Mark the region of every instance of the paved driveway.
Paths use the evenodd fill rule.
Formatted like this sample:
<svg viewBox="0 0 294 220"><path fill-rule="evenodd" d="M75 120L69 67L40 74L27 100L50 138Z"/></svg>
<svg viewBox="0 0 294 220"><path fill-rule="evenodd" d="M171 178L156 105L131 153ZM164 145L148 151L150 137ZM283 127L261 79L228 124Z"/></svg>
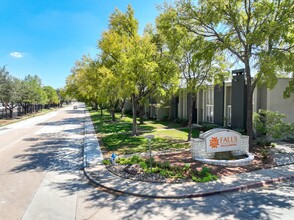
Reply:
<svg viewBox="0 0 294 220"><path fill-rule="evenodd" d="M78 188L81 183L82 153L82 149L84 130L84 109L74 110L70 107L7 126L0 129L0 141L1 139L0 151L0 219L42 219L75 219L76 213L77 192Z"/></svg>

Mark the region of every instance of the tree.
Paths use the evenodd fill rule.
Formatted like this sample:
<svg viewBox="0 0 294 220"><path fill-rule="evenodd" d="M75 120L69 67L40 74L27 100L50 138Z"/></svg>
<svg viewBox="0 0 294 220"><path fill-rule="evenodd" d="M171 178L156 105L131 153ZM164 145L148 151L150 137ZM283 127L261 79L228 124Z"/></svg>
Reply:
<svg viewBox="0 0 294 220"><path fill-rule="evenodd" d="M9 74L9 72L7 71L5 66L1 67L0 68L0 95L1 93L2 95L5 90L5 84L7 83L5 83Z"/></svg>
<svg viewBox="0 0 294 220"><path fill-rule="evenodd" d="M160 32L165 38L166 43L169 50L172 55L172 59L178 64L181 74L182 81L186 84L186 89L189 95L188 97L190 105L188 111L188 127L189 125L188 141L190 141L192 134L192 123L193 103L196 98L197 93L202 89L205 89L207 83L212 82L216 84L223 82L223 78L228 73L224 71L226 66L223 58L220 54L219 48L214 44L204 39L204 37L195 35L188 32L186 28L180 25L177 21L177 12L171 8L166 8L165 13L160 15L157 19L157 25Z"/></svg>
<svg viewBox="0 0 294 220"><path fill-rule="evenodd" d="M4 90L5 91L1 92L0 99L2 103L2 104L5 108L5 109L9 110L9 117L12 118L13 116L13 109L18 106L17 105L19 101L20 93L20 80L16 78L11 76L7 76L5 81L5 85L2 87Z"/></svg>
<svg viewBox="0 0 294 220"><path fill-rule="evenodd" d="M160 102L159 103L161 107L169 106L169 119L175 119L172 116L172 112L171 101L174 96L178 90L180 75L180 70L174 58L173 60L174 54L170 50L166 44L166 40L164 34L162 34L158 27L154 28L150 24L145 27L144 33L151 37L151 42L156 45L157 52L154 58L157 64L157 71L160 76L158 80L159 80L154 92L150 93L150 98Z"/></svg>
<svg viewBox="0 0 294 220"><path fill-rule="evenodd" d="M152 44L150 36L146 35L141 37L138 33L138 22L134 17L134 12L131 6L128 6L127 12L123 13L116 9L114 13L110 17L110 26L109 30L103 33L102 39L99 43L99 47L103 50L104 63L108 62L107 69L108 67L118 80L118 86L121 86L122 90L121 94L131 94L133 118L133 125L132 134L137 136L137 123L136 119L137 115L138 105L142 105L148 96L156 87L160 75L156 72L157 64L154 59L156 52L156 46Z"/></svg>
<svg viewBox="0 0 294 220"><path fill-rule="evenodd" d="M114 97L115 91L117 91L120 87L116 85L109 85L108 81L112 81L112 72L103 66L100 59L94 60L88 56L83 56L81 60L76 62L75 66L72 70L72 75L69 76L67 80L66 87L67 93L79 100L83 100L89 104L94 104L96 109L100 106L101 114L103 106L110 105L112 110L113 121L115 120L114 113L115 107L112 106L112 104L117 102L112 100L118 97ZM111 91L112 95L107 94L107 91Z"/></svg>
<svg viewBox="0 0 294 220"><path fill-rule="evenodd" d="M288 85L285 90L283 94L284 98L290 98L293 93L294 95L294 73L292 77L293 78L289 81Z"/></svg>
<svg viewBox="0 0 294 220"><path fill-rule="evenodd" d="M36 104L38 104L45 103L47 98L48 98L45 94L42 89L42 83L40 78L36 75L32 76L33 75L27 75L24 80L23 83L22 89L23 89L22 93L23 95L22 99L24 104L24 107L26 110L27 113L28 104L31 104L33 108L33 112L37 111L36 110Z"/></svg>
<svg viewBox="0 0 294 220"><path fill-rule="evenodd" d="M5 94L7 90L7 81L9 76L9 72L7 71L5 66L1 67L0 68L0 100L1 104L5 107L5 111L6 109L4 101Z"/></svg>
<svg viewBox="0 0 294 220"><path fill-rule="evenodd" d="M60 88L56 89L56 92L58 96L58 98L60 101L60 106L62 106L64 102L65 103L69 103L71 100L70 96L66 93L66 89L64 88Z"/></svg>
<svg viewBox="0 0 294 220"><path fill-rule="evenodd" d="M253 134L252 117L253 113L252 102L253 92L256 84L262 80L270 87L274 86L277 80L277 71L284 72L289 70L289 67L293 66L293 51L294 47L293 42L293 21L294 17L293 12L293 0L264 0L260 1L246 0L214 0L198 1L197 6L190 0L180 0L176 2L177 20L179 24L187 29L190 33L204 37L236 57L238 62L242 63L245 67L245 72L247 84L247 133L249 136L249 143L251 151L253 146ZM253 79L254 72L256 73Z"/></svg>
<svg viewBox="0 0 294 220"><path fill-rule="evenodd" d="M5 108L5 109L9 111L9 117L12 118L13 116L13 110L18 104L21 100L21 90L20 92L21 86L21 80L18 79L10 75L9 74L5 67L1 67L3 68L0 68L0 101Z"/></svg>
<svg viewBox="0 0 294 220"><path fill-rule="evenodd" d="M55 105L59 104L60 101L56 91L53 87L49 86L44 86L43 89L44 92L46 93L47 99L45 103L46 104L48 104L48 108L50 108L50 105ZM44 98L43 99L44 101Z"/></svg>

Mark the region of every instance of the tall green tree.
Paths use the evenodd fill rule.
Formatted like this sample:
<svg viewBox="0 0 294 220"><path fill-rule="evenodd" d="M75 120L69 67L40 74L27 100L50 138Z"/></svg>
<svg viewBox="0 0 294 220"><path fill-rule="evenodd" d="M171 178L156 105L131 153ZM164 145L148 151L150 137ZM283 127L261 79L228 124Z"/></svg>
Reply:
<svg viewBox="0 0 294 220"><path fill-rule="evenodd" d="M9 74L4 65L4 67L0 68L0 101L5 108L5 109L9 111L9 117L12 118L13 116L13 112L14 108L18 106L18 105L21 101L21 80L17 79Z"/></svg>
<svg viewBox="0 0 294 220"><path fill-rule="evenodd" d="M20 101L20 80L16 78L9 75L6 75L2 82L3 84L1 90L2 90L0 94L0 100L5 109L9 111L9 117L12 118L13 116L13 109L17 106Z"/></svg>
<svg viewBox="0 0 294 220"><path fill-rule="evenodd" d="M66 93L66 88L64 87L65 88L60 88L56 89L56 92L58 96L58 99L60 100L60 104L62 107L63 103L69 103L71 101L71 97Z"/></svg>
<svg viewBox="0 0 294 220"><path fill-rule="evenodd" d="M222 83L224 76L229 72L225 70L225 59L221 54L219 48L214 44L204 39L204 37L195 35L191 33L184 27L179 24L177 20L177 11L171 8L166 8L165 13L161 14L157 19L157 27L160 32L165 38L166 44L173 56L172 57L178 65L180 70L183 83L186 85L186 89L188 93L188 101L190 104L188 111L188 126L189 128L188 141L190 141L192 134L192 124L193 102L195 101L197 93L201 90L206 88L207 83Z"/></svg>
<svg viewBox="0 0 294 220"><path fill-rule="evenodd" d="M147 35L141 37L138 33L138 22L134 16L134 11L131 6L128 6L127 11L123 13L117 9L110 17L109 30L103 33L102 39L99 43L99 47L102 49L104 58L108 63L107 67L115 74L115 78L119 79L117 85L123 89L121 94L130 94L132 101L133 125L132 134L137 136L137 114L138 106L143 104L146 98L156 87L158 81L159 75L156 71L157 65L156 61L154 60L154 56L156 53L156 46L151 42L151 38Z"/></svg>
<svg viewBox="0 0 294 220"><path fill-rule="evenodd" d="M273 87L277 80L277 72L293 71L293 44L294 4L293 0L264 0L260 1L248 0L208 0L195 2L191 0L177 0L175 7L177 14L177 22L191 33L198 36L202 36L227 51L235 57L239 63L244 64L247 86L247 133L249 136L249 143L251 151L253 144L253 130L252 123L253 107L252 100L254 88L261 80L269 87Z"/></svg>
<svg viewBox="0 0 294 220"><path fill-rule="evenodd" d="M292 97L290 96L294 94L294 73L292 74L292 78L289 82L288 85L285 90L283 94L284 98L287 98L285 99Z"/></svg>
<svg viewBox="0 0 294 220"><path fill-rule="evenodd" d="M68 91L72 91L74 96L75 97L83 100L89 104L94 104L96 110L99 104L101 110L103 106L110 106L110 109L113 113L112 115L114 116L114 106L118 97L115 95L120 87L116 85L117 86L110 86L108 82L112 80L112 74L111 70L106 69L101 63L100 59L94 60L87 56L83 56L81 60L76 62L75 66L72 70L72 76L70 77L72 80L67 82ZM111 95L105 91L111 91ZM115 120L115 117L112 119Z"/></svg>
<svg viewBox="0 0 294 220"><path fill-rule="evenodd" d="M24 79L22 89L23 89L22 93L23 95L22 100L23 98L23 103L25 103L24 107L26 110L27 112L28 104L31 104L33 107L33 112L37 111L36 110L36 105L39 104L45 104L46 101L48 97L46 95L42 88L42 82L40 78L36 75L27 75Z"/></svg>
<svg viewBox="0 0 294 220"><path fill-rule="evenodd" d="M9 77L9 72L7 70L5 66L1 66L3 67L0 67L0 94L4 94L3 93L5 90L5 86L8 75Z"/></svg>
<svg viewBox="0 0 294 220"><path fill-rule="evenodd" d="M56 91L53 87L49 86L44 86L43 89L46 94L47 98L46 102L44 102L48 105L49 109L51 105L55 105L59 104L60 101Z"/></svg>
<svg viewBox="0 0 294 220"><path fill-rule="evenodd" d="M160 76L158 80L159 80L155 90L150 96L151 99L155 99L163 107L169 106L169 118L174 120L172 111L173 110L171 101L174 96L178 90L180 75L180 70L175 59L174 60L174 55L167 45L165 36L160 32L162 31L158 29L158 25L154 28L152 25L148 24L143 32L151 37L151 42L156 45L156 50L157 50L156 54L154 58L157 64L157 68L156 70Z"/></svg>

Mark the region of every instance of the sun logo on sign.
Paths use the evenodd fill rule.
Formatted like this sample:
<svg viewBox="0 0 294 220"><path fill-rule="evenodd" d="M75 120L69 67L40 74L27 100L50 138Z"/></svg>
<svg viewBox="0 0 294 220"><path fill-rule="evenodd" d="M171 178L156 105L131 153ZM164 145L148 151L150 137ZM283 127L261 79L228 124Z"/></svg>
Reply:
<svg viewBox="0 0 294 220"><path fill-rule="evenodd" d="M213 148L217 148L219 144L219 141L217 137L212 137L210 141L210 146Z"/></svg>

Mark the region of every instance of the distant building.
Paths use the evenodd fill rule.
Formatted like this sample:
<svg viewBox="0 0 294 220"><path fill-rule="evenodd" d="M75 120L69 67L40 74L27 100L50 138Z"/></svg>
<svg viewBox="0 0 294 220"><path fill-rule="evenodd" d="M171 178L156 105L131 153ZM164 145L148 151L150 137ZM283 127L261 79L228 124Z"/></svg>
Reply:
<svg viewBox="0 0 294 220"><path fill-rule="evenodd" d="M232 81L226 81L220 86L208 85L206 90L199 91L196 98L192 103L187 102L189 94L185 88L180 88L178 97L174 97L170 102L169 109L160 107L154 102L150 103L145 110L151 118L155 116L159 119L169 117L172 119L180 118L187 119L189 106L193 104L193 115L192 119L193 123L198 124L202 122L209 122L217 124L221 126L229 126L235 129L245 129L246 127L247 110L246 81L244 71L244 69L232 71ZM283 99L283 92L287 86L290 79L288 78L279 78L277 84L272 90L265 87L256 87L253 94L253 111L256 112L260 109L264 109L281 113L286 114L288 122L294 122L294 96L287 99Z"/></svg>

